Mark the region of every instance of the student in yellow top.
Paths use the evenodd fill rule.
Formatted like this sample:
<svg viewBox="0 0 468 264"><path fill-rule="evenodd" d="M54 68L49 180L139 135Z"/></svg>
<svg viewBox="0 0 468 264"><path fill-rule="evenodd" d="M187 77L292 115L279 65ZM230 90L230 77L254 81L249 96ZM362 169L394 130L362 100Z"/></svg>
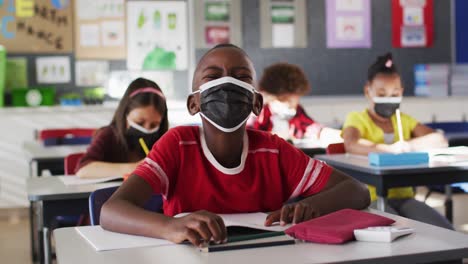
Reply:
<svg viewBox="0 0 468 264"><path fill-rule="evenodd" d="M447 142L443 135L420 123L409 115L402 113L401 119L404 141L400 141L399 137L395 112L400 106L404 90L400 76L390 53L380 57L369 67L367 83L364 88L364 92L369 104L368 108L363 111L349 113L344 124L342 133L347 153L366 155L371 152L378 152L399 153L448 146ZM391 188L388 193L387 208L388 212L435 225L453 229L448 221L434 210L425 204L414 199L414 192L412 187ZM372 202L377 199L375 187L369 186Z"/></svg>

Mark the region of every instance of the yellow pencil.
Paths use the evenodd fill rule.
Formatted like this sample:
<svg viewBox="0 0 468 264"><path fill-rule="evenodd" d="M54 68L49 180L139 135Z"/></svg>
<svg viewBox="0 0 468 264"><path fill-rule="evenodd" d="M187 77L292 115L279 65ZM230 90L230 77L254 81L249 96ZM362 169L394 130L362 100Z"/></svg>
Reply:
<svg viewBox="0 0 468 264"><path fill-rule="evenodd" d="M139 138L139 142L142 148L145 153L145 155L148 155L149 151L149 150L143 138Z"/></svg>

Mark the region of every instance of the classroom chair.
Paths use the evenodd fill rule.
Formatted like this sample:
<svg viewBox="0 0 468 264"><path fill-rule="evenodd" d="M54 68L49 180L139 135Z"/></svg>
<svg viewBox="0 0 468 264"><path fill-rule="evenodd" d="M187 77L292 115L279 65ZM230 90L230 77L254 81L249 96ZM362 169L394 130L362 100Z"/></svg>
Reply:
<svg viewBox="0 0 468 264"><path fill-rule="evenodd" d="M97 129L91 128L65 128L63 129L45 129L38 132L37 138L46 146L69 145L83 145L90 144L92 137Z"/></svg>
<svg viewBox="0 0 468 264"><path fill-rule="evenodd" d="M64 169L65 175L74 175L76 171L76 169L80 160L84 155L86 153L74 153L65 157L64 162Z"/></svg>
<svg viewBox="0 0 468 264"><path fill-rule="evenodd" d="M89 207L90 219L91 225L99 225L100 221L100 213L102 206L111 196L117 189L119 187L108 187L110 188L105 188L97 190L91 193L89 200ZM154 194L149 201L145 204L144 209L150 211L162 213L162 206L163 202L162 200L162 196L158 194L158 195Z"/></svg>
<svg viewBox="0 0 468 264"><path fill-rule="evenodd" d="M327 155L334 154L342 154L346 153L345 147L344 143L332 143L334 144L329 144L326 149L326 153Z"/></svg>
<svg viewBox="0 0 468 264"><path fill-rule="evenodd" d="M57 216L55 219L57 228L63 227L78 226L86 225L89 221L89 217L86 215L79 215L75 216ZM69 155L65 157L64 162L64 167L65 175L74 176L79 160L83 157L85 153L75 153Z"/></svg>

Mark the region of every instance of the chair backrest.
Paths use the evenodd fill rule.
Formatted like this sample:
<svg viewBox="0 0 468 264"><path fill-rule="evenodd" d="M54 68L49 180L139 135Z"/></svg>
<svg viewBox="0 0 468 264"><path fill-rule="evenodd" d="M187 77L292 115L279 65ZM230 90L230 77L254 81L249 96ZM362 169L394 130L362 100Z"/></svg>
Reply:
<svg viewBox="0 0 468 264"><path fill-rule="evenodd" d="M90 144L92 137L97 129L91 128L68 128L66 129L45 129L38 132L38 139L43 142L45 146L60 145L75 145Z"/></svg>
<svg viewBox="0 0 468 264"><path fill-rule="evenodd" d="M64 159L64 169L65 175L73 175L76 173L76 169L80 160L84 155L86 153L76 153L68 155Z"/></svg>
<svg viewBox="0 0 468 264"><path fill-rule="evenodd" d="M446 133L457 133L468 132L468 122L435 122L425 124L433 129L438 129L442 130Z"/></svg>
<svg viewBox="0 0 468 264"><path fill-rule="evenodd" d="M326 149L326 154L342 154L346 153L345 147L344 143L336 143L332 144L329 144Z"/></svg>
<svg viewBox="0 0 468 264"><path fill-rule="evenodd" d="M91 225L100 225L100 215L101 209L103 205L111 196L117 189L119 187L110 187L108 188L100 189L96 190L90 195L89 200L89 207L90 219ZM149 211L162 213L162 206L163 202L162 200L162 196L154 194L149 201L145 204L144 209Z"/></svg>

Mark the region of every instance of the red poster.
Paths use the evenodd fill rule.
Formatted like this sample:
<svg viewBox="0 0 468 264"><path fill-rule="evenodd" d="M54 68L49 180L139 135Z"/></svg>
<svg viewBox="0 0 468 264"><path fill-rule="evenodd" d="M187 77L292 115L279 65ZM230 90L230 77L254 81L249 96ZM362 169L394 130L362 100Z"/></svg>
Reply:
<svg viewBox="0 0 468 264"><path fill-rule="evenodd" d="M433 0L392 0L392 45L397 48L416 47L431 47L433 43L434 27Z"/></svg>

